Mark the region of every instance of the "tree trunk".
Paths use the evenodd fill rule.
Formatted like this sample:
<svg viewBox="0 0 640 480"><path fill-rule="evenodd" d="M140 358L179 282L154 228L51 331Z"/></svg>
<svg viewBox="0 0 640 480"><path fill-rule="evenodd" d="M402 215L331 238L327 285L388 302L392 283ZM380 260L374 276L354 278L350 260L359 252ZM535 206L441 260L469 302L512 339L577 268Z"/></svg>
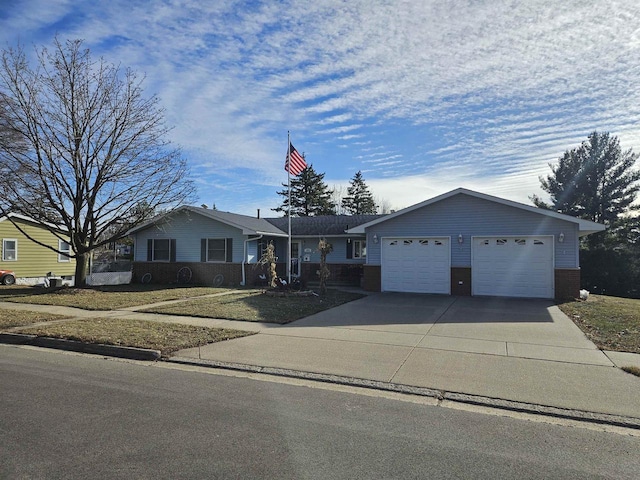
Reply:
<svg viewBox="0 0 640 480"><path fill-rule="evenodd" d="M87 253L78 253L76 257L75 280L75 287L84 287L88 284L86 283L87 277L87 263L89 258Z"/></svg>

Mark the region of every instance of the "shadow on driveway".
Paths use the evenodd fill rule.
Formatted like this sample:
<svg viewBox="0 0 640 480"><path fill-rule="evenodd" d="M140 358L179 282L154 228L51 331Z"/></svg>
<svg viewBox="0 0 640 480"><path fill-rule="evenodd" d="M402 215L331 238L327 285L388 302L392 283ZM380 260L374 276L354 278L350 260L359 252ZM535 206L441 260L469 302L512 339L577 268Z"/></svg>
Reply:
<svg viewBox="0 0 640 480"><path fill-rule="evenodd" d="M555 305L553 301L542 299L519 299L487 297L461 297L438 295L393 293L383 293L372 295L302 319L291 323L289 327L352 327L363 326L408 325L458 324L517 323L553 323L554 319L549 309Z"/></svg>

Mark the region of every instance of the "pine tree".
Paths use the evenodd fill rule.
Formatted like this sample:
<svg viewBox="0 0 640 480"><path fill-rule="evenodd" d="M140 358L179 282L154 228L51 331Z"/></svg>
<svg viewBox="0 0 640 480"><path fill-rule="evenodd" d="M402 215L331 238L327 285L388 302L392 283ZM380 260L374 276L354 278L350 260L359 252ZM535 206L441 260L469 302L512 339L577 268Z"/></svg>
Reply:
<svg viewBox="0 0 640 480"><path fill-rule="evenodd" d="M606 224L608 230L586 237L582 242L580 252L581 276L581 286L595 293L636 298L640 297L640 256L640 222L637 217L628 214L637 209L633 204L640 190L640 171L633 169L638 156L630 150L622 151L617 137L604 133L593 132L579 147L566 151L555 166L551 166L552 173L545 178L540 178L543 190L550 194L551 200L549 205L535 195L530 197L537 206L586 219Z"/></svg>
<svg viewBox="0 0 640 480"><path fill-rule="evenodd" d="M547 204L535 195L530 198L538 206L609 225L615 222L619 216L630 209L640 189L637 183L640 178L640 171L632 169L639 154L634 154L631 149L623 152L617 137L604 133L593 132L580 147L566 151L560 159L557 166L551 166L552 174L540 179L542 187L551 197L551 205Z"/></svg>
<svg viewBox="0 0 640 480"><path fill-rule="evenodd" d="M335 215L336 204L332 200L332 192L324 181L324 173L320 174L313 169L313 165L309 165L296 177L291 177L291 216L306 216ZM285 189L276 193L283 197L283 203L278 207L271 210L282 212L287 215L289 207L289 202L287 184L282 184Z"/></svg>
<svg viewBox="0 0 640 480"><path fill-rule="evenodd" d="M350 185L347 190L348 195L342 199L342 206L346 213L354 215L359 214L375 214L377 210L377 207L372 195L367 186L362 175L361 171L358 171L350 181Z"/></svg>

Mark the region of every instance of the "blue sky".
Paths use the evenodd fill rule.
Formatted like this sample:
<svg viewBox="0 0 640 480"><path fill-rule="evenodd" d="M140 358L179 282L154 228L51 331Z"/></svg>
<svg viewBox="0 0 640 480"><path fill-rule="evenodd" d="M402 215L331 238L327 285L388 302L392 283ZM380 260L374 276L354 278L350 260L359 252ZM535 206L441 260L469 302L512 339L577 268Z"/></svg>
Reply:
<svg viewBox="0 0 640 480"><path fill-rule="evenodd" d="M318 172L325 172L328 185L344 192L353 173L361 170L376 199L390 208L400 209L460 186L526 203L530 194L543 195L538 179L563 152L578 145L593 130L608 131L620 138L623 148L640 152L640 3L635 0L605 1L542 0L436 1L321 0L307 1L148 1L0 0L0 36L4 47L22 43L31 52L32 46L50 45L56 33L62 39L82 38L94 54L146 75L145 93L159 95L171 130L171 140L183 148L202 202L224 210L253 215L258 207L264 215L281 202L276 192L287 179L283 167L288 129L293 142Z"/></svg>

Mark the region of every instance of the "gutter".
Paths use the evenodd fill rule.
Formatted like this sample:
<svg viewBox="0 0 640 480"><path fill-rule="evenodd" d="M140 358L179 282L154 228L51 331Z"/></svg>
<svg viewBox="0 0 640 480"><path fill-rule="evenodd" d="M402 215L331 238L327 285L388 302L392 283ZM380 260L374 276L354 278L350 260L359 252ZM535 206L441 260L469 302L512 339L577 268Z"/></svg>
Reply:
<svg viewBox="0 0 640 480"><path fill-rule="evenodd" d="M240 285L242 286L246 286L245 267L246 262L247 258L247 252L248 248L247 245L249 241L259 240L259 239L263 238L264 234L262 234L257 237L251 238L247 238L244 242L244 252L242 266L242 280Z"/></svg>

